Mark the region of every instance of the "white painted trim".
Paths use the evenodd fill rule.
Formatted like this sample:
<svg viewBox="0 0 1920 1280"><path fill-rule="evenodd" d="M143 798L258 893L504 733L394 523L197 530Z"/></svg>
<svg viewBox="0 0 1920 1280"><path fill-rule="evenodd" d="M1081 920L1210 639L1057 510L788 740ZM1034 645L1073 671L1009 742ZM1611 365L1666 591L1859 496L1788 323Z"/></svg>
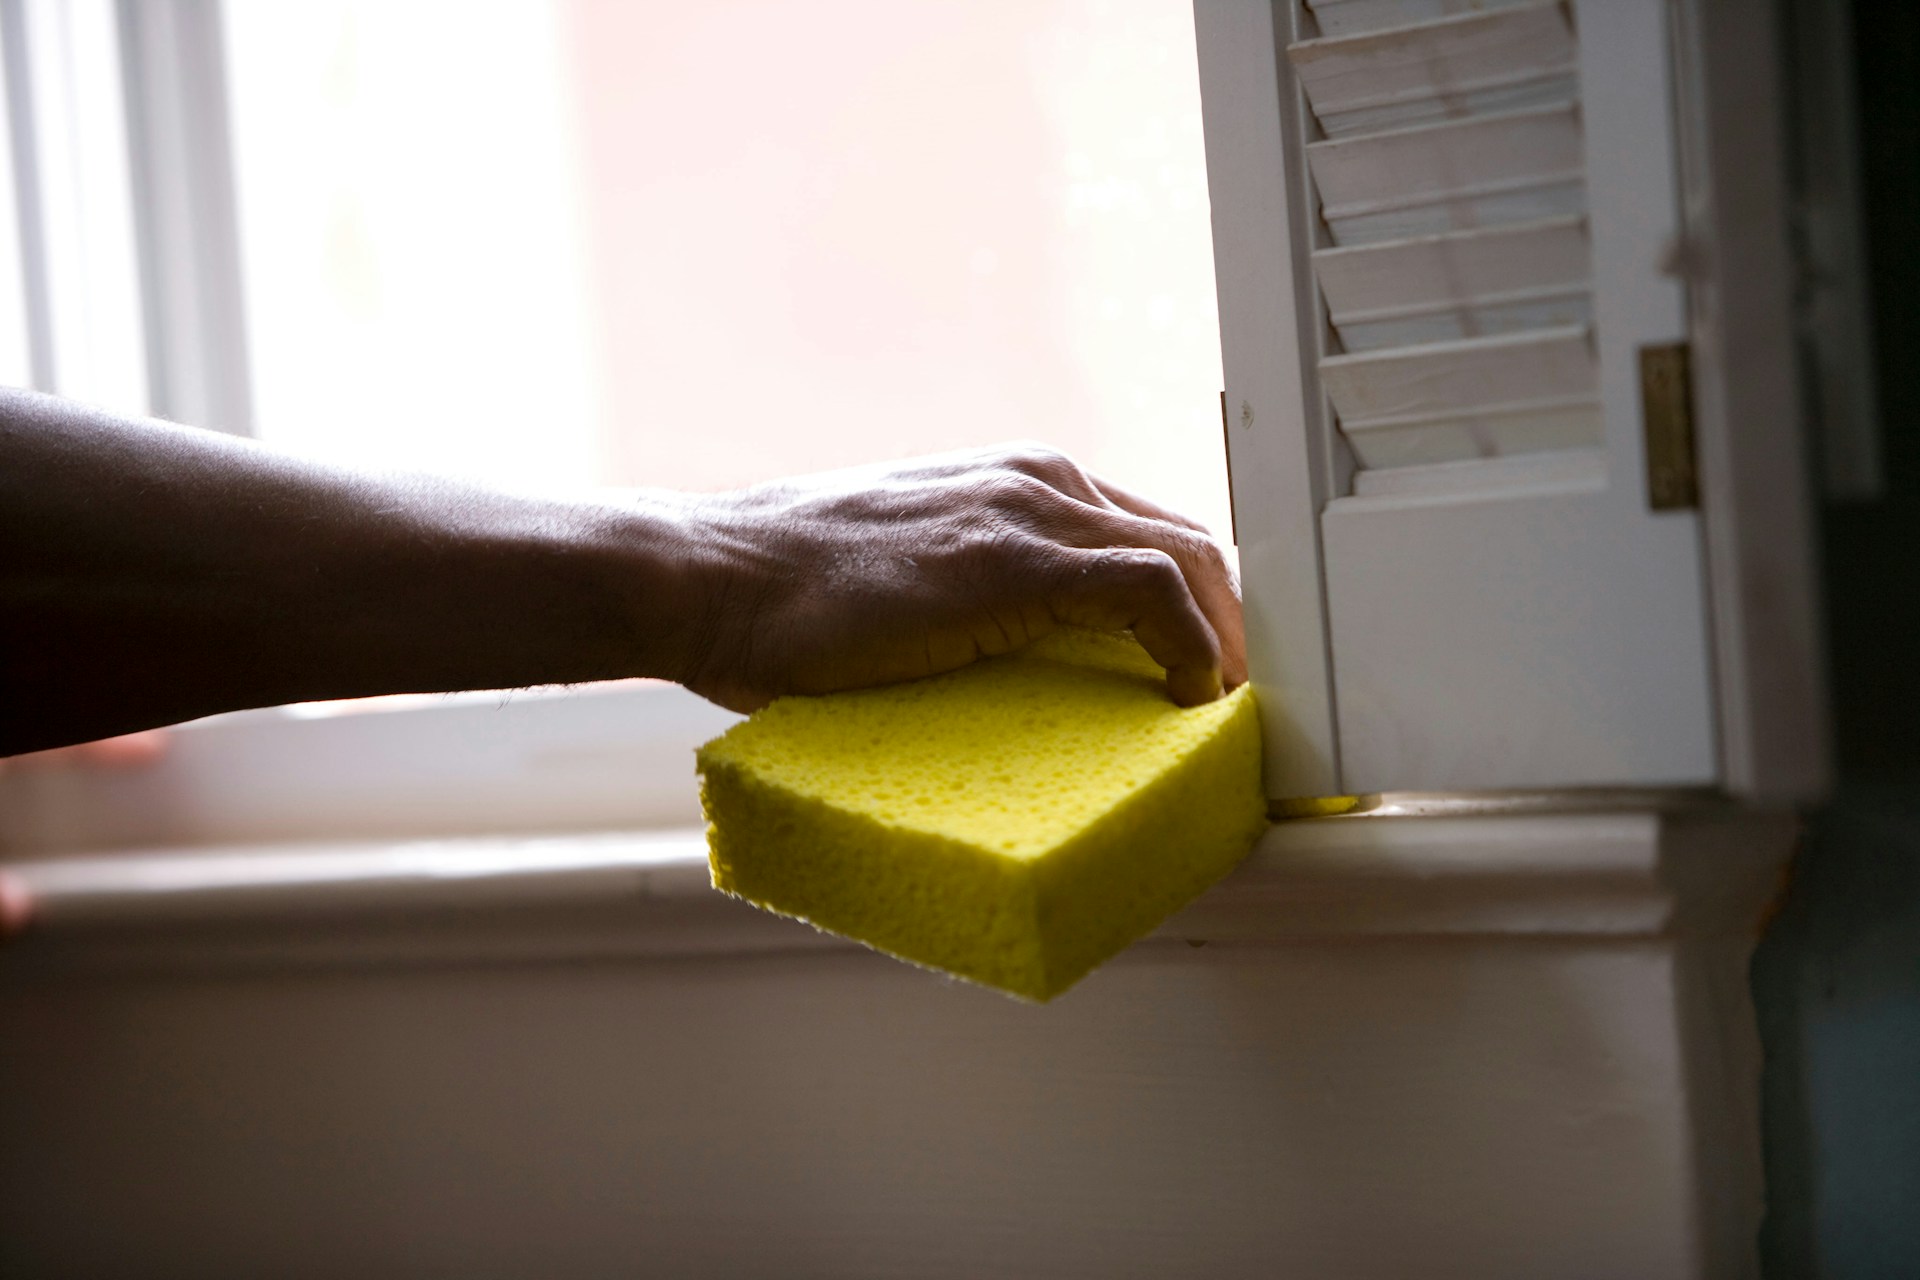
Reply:
<svg viewBox="0 0 1920 1280"><path fill-rule="evenodd" d="M117 34L110 0L9 0L0 10L5 26L8 96L36 387L130 413L147 413L149 395Z"/></svg>
<svg viewBox="0 0 1920 1280"><path fill-rule="evenodd" d="M1306 8L1316 20L1323 36L1332 37L1351 35L1418 22L1438 21L1486 10L1494 10L1528 4L1532 0L1304 0Z"/></svg>
<svg viewBox="0 0 1920 1280"><path fill-rule="evenodd" d="M1398 498L1412 495L1479 494L1541 488L1601 489L1606 484L1606 456L1601 449L1570 449L1414 466L1363 470L1355 475L1353 496L1341 502L1370 498Z"/></svg>
<svg viewBox="0 0 1920 1280"><path fill-rule="evenodd" d="M31 140L15 117L19 107L15 97L17 43L10 33L18 29L18 0L0 0L0 87L0 105L4 105L6 120L0 123L0 385L34 386L35 327L38 320L29 291L33 282L25 248L23 219L32 215L25 197L34 180L18 149L23 136L31 156Z"/></svg>
<svg viewBox="0 0 1920 1280"><path fill-rule="evenodd" d="M134 214L139 237L152 412L162 418L247 435L252 427L251 383L242 288L221 5L217 0L117 0Z"/></svg>
<svg viewBox="0 0 1920 1280"><path fill-rule="evenodd" d="M149 850L14 863L8 868L41 899L38 923L8 962L95 970L154 965L398 963L744 953L853 945L747 907L710 889L702 832L684 829L418 841L257 845L188 852ZM1412 801L1363 814L1275 825L1240 869L1154 933L1161 942L1256 944L1345 937L1496 936L1618 939L1749 931L1779 887L1796 826L1791 818L1711 807L1532 813L1454 802L1432 817Z"/></svg>
<svg viewBox="0 0 1920 1280"><path fill-rule="evenodd" d="M1354 137L1333 138L1308 145L1307 157L1330 223L1365 212L1449 201L1464 193L1531 186L1580 174L1582 162L1580 109L1573 103L1450 120Z"/></svg>
<svg viewBox="0 0 1920 1280"><path fill-rule="evenodd" d="M611 830L689 825L700 821L692 752L740 718L680 687L663 683L538 695L505 691L490 699L300 720L276 709L225 716L176 729L163 759L149 767L108 771L24 768L0 772L0 855L39 857L82 850L420 838L494 833Z"/></svg>
<svg viewBox="0 0 1920 1280"><path fill-rule="evenodd" d="M455 877L463 903L195 919L54 924L1 956L0 1221L11 1253L90 1275L199 1273L272 1274L296 1251L312 1274L1014 1276L1403 1277L1441 1271L1488 1280L1550 1276L1691 1280L1752 1274L1760 1210L1756 1039L1743 977L1760 903L1775 884L1793 824L1720 811L1544 812L1516 799L1466 806L1419 799L1380 816L1279 827L1242 871L1061 1000L1040 1009L844 946L706 891L697 859L547 846L540 896L488 875ZM469 871L512 860L465 851Z"/></svg>
<svg viewBox="0 0 1920 1280"><path fill-rule="evenodd" d="M1573 64L1575 43L1568 15L1559 0L1534 0L1522 6L1464 14L1372 32L1299 41L1290 46L1288 57L1321 125L1331 138L1464 114L1517 108L1573 99L1576 93Z"/></svg>
<svg viewBox="0 0 1920 1280"><path fill-rule="evenodd" d="M1622 521L1692 523L1692 517L1671 512L1648 517L1640 348L1688 339L1686 285L1669 263L1681 226L1673 98L1675 70L1666 0L1577 0L1582 72L1582 115L1585 131L1595 339L1613 498ZM1692 579L1678 589L1700 594L1698 552L1667 568L1670 577Z"/></svg>
<svg viewBox="0 0 1920 1280"><path fill-rule="evenodd" d="M8 185L13 242L19 272L28 367L27 386L48 391L54 386L52 324L38 155L40 144L34 122L33 69L26 37L26 0L0 0L0 57L4 57L5 73Z"/></svg>
<svg viewBox="0 0 1920 1280"><path fill-rule="evenodd" d="M1353 247L1324 249L1313 254L1314 270L1336 325L1507 300L1557 296L1570 291L1589 291L1591 270L1584 220L1575 216Z"/></svg>
<svg viewBox="0 0 1920 1280"><path fill-rule="evenodd" d="M1695 405L1695 427L1724 785L1731 793L1767 804L1815 801L1829 785L1830 749L1808 453L1792 323L1793 280L1786 217L1787 198L1776 17L1772 10L1732 0L1690 0L1677 6L1678 119ZM1596 256L1596 280L1605 276L1605 260Z"/></svg>
<svg viewBox="0 0 1920 1280"><path fill-rule="evenodd" d="M1314 363L1318 355L1319 307L1307 260L1310 236L1290 234L1290 226L1306 217L1310 200L1299 150L1301 104L1294 90L1281 91L1287 14L1282 6L1238 0L1196 0L1195 15L1225 378L1229 471L1245 597L1249 658L1265 730L1268 794L1279 798L1340 794L1318 514L1333 490L1330 445Z"/></svg>

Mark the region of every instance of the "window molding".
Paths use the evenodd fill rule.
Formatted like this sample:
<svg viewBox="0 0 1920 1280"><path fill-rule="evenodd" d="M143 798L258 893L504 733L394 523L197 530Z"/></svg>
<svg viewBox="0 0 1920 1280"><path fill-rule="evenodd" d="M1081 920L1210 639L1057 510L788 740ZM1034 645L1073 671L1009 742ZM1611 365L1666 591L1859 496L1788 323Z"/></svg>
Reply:
<svg viewBox="0 0 1920 1280"><path fill-rule="evenodd" d="M550 961L852 949L855 944L749 907L711 889L703 833L682 829L419 840L240 845L215 851L135 850L9 864L41 901L38 922L7 963L91 972L178 966L346 966ZM1781 888L1799 824L1793 817L1698 802L1661 809L1525 812L1453 800L1438 814L1412 799L1360 814L1277 823L1238 870L1154 932L1150 943L1239 946L1426 937L1631 940L1680 936L1749 938Z"/></svg>
<svg viewBox="0 0 1920 1280"><path fill-rule="evenodd" d="M151 412L160 417L235 434L252 434L253 408L239 246L222 7L218 0L116 0L134 222L139 248Z"/></svg>
<svg viewBox="0 0 1920 1280"><path fill-rule="evenodd" d="M675 684L651 684L547 693L502 692L493 700L464 699L427 707L303 720L275 707L213 718L173 730L166 755L150 767L123 770L23 769L0 773L0 856L33 857L90 850L178 848L323 840L391 840L437 836L687 827L701 821L692 752L740 718Z"/></svg>
<svg viewBox="0 0 1920 1280"><path fill-rule="evenodd" d="M35 388L133 413L148 412L149 396L139 265L118 32L110 0L0 0L0 42L4 43L8 125L32 382Z"/></svg>

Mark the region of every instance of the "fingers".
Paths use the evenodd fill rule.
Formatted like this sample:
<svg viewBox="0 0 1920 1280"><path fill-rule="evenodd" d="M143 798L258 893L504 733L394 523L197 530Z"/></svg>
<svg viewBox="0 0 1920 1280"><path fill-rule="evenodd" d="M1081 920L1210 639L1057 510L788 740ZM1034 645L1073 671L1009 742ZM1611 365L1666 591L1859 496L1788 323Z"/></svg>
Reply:
<svg viewBox="0 0 1920 1280"><path fill-rule="evenodd" d="M137 768L151 765L162 757L167 750L168 736L165 730L155 729L9 757L0 767L32 768L49 767L84 768Z"/></svg>
<svg viewBox="0 0 1920 1280"><path fill-rule="evenodd" d="M15 879L0 873L0 942L24 929L32 915L32 900L25 886Z"/></svg>
<svg viewBox="0 0 1920 1280"><path fill-rule="evenodd" d="M1053 607L1058 622L1104 630L1131 630L1152 658L1166 669L1169 693L1181 706L1194 706L1216 699L1222 692L1221 650L1216 634L1189 589L1184 572L1169 554L1151 548L1110 548L1072 552L1064 562L1065 575Z"/></svg>
<svg viewBox="0 0 1920 1280"><path fill-rule="evenodd" d="M1060 493L1094 508L1105 510L1116 509L1094 478L1066 454L1043 445L1021 442L1010 447L994 461L1000 467L1042 482Z"/></svg>
<svg viewBox="0 0 1920 1280"><path fill-rule="evenodd" d="M1227 688L1236 687L1247 679L1243 617L1237 579L1218 543L1198 524L1109 482L1091 476L1065 455L1038 445L1011 446L998 463L1018 480L1006 491L1007 505L1027 519L1032 530L1064 545L1088 549L1134 547L1159 551L1170 557L1184 577L1189 596L1197 604L1216 637L1221 674ZM1071 501L1051 500L1056 494Z"/></svg>
<svg viewBox="0 0 1920 1280"><path fill-rule="evenodd" d="M1021 442L1006 447L999 461L1007 468L1046 482L1063 493L1098 508L1122 511L1142 518L1159 521L1205 535L1211 535L1204 525L1087 471L1065 453L1042 444Z"/></svg>
<svg viewBox="0 0 1920 1280"><path fill-rule="evenodd" d="M988 654L1007 652L1058 623L1132 632L1167 673L1168 693L1183 706L1209 701L1247 678L1238 586L1220 547L1194 522L1091 475L1061 452L1038 445L1020 445L817 479L759 493L744 515L803 549L784 558L810 567L802 582L764 607L792 617L752 620L747 633L780 635L781 655L768 671L736 659L696 664L686 682L721 705L749 712L777 693L827 691L934 674Z"/></svg>
<svg viewBox="0 0 1920 1280"><path fill-rule="evenodd" d="M1210 531L1202 524L1098 477L1090 477L1094 485L1108 502L1122 510L1139 517L1168 523L1210 537Z"/></svg>
<svg viewBox="0 0 1920 1280"><path fill-rule="evenodd" d="M1237 687L1248 679L1241 601L1237 579L1218 543L1194 529L1112 508L1097 508L1059 496L1039 482L1022 477L1005 505L1026 519L1030 532L1063 546L1080 549L1133 548L1158 552L1170 559L1184 577L1186 589L1206 618L1219 644L1221 668L1227 689Z"/></svg>
<svg viewBox="0 0 1920 1280"><path fill-rule="evenodd" d="M1173 527L1161 521L1124 512L1098 519L1106 539L1104 545L1134 545L1152 547L1170 556L1181 570L1191 594L1210 623L1219 642L1225 688L1232 689L1247 681L1247 672L1243 617L1238 581L1220 546L1211 537L1187 527Z"/></svg>

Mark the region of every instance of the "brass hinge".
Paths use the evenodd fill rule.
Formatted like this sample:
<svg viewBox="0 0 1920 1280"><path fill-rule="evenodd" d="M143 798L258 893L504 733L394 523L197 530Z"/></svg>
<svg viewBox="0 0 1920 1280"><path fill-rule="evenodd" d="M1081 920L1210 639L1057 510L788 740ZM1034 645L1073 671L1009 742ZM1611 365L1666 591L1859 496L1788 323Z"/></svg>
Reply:
<svg viewBox="0 0 1920 1280"><path fill-rule="evenodd" d="M1693 422L1689 345L1685 342L1640 347L1639 357L1649 503L1653 511L1696 508L1699 500Z"/></svg>

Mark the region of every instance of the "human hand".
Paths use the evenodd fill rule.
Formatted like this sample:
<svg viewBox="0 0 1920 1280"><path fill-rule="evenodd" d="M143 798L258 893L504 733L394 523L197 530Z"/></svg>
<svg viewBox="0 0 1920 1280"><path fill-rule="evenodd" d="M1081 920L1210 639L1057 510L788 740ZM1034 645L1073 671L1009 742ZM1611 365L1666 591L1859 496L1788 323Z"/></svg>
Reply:
<svg viewBox="0 0 1920 1280"><path fill-rule="evenodd" d="M4 944L7 939L24 929L32 915L32 900L24 884L0 871L0 944Z"/></svg>
<svg viewBox="0 0 1920 1280"><path fill-rule="evenodd" d="M680 678L693 690L732 710L751 711L786 693L814 694L925 677L1015 649L1062 625L1131 631L1167 673L1170 695L1183 706L1204 703L1247 679L1238 583L1217 543L1194 523L1088 474L1065 455L1042 446L1022 444L817 475L713 495L649 494L686 531L701 587Z"/></svg>
<svg viewBox="0 0 1920 1280"><path fill-rule="evenodd" d="M140 767L156 762L165 752L169 735L164 730L146 730L57 748L0 758L0 771L51 768L117 768Z"/></svg>
<svg viewBox="0 0 1920 1280"><path fill-rule="evenodd" d="M51 768L120 768L144 766L157 760L166 750L167 736L164 731L150 730L50 750L0 758L0 771ZM0 868L0 944L22 931L31 920L34 910L32 895L23 883Z"/></svg>

